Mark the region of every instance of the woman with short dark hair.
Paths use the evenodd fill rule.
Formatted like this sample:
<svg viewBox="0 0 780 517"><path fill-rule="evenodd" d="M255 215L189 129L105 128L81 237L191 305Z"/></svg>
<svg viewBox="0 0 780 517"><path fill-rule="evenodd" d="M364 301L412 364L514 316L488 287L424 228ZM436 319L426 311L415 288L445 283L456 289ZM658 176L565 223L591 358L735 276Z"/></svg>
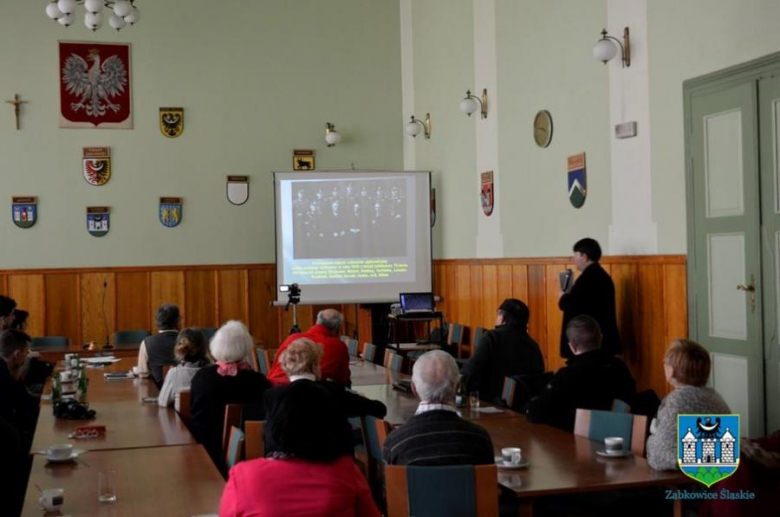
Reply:
<svg viewBox="0 0 780 517"><path fill-rule="evenodd" d="M235 517L251 515L325 517L378 517L380 513L374 503L367 481L357 466L352 455L345 452L339 445L346 422L334 406L334 398L327 389L319 389L305 373L306 377L276 390L278 395L269 411L265 428L266 444L273 443L273 451L267 451L267 457L238 463L231 469L228 482L223 492L220 508L220 517ZM318 346L310 342L297 347L295 342L284 352L298 357L284 364L318 367L319 363L311 354Z"/></svg>
<svg viewBox="0 0 780 517"><path fill-rule="evenodd" d="M174 355L179 365L168 371L158 398L158 404L163 407L171 406L182 390L189 389L193 378L200 368L209 364L206 354L206 337L199 328L186 328L179 332L174 350Z"/></svg>

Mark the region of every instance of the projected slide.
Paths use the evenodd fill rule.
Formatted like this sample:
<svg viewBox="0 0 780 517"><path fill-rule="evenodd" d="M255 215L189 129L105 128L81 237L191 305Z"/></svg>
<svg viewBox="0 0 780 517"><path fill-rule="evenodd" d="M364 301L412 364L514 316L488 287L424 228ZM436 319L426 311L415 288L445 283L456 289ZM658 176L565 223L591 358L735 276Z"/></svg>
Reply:
<svg viewBox="0 0 780 517"><path fill-rule="evenodd" d="M297 283L302 286L303 303L346 301L396 301L400 291L431 291L431 259L429 199L430 177L428 173L401 173L351 172L336 173L275 173L277 230L277 277L279 285ZM280 294L276 297L282 302L286 295Z"/></svg>

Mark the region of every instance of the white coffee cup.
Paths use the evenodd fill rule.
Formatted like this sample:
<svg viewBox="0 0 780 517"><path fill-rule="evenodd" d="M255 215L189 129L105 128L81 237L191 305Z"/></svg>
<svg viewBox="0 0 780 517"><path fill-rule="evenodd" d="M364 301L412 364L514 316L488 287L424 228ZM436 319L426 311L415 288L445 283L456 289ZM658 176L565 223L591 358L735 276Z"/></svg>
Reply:
<svg viewBox="0 0 780 517"><path fill-rule="evenodd" d="M47 457L51 459L58 460L63 460L71 458L72 453L73 449L73 445L69 444L56 444L48 447L47 451Z"/></svg>
<svg viewBox="0 0 780 517"><path fill-rule="evenodd" d="M522 462L522 449L518 447L506 447L501 449L502 458L505 464L517 465Z"/></svg>
<svg viewBox="0 0 780 517"><path fill-rule="evenodd" d="M40 505L47 511L53 511L59 509L64 503L64 489L60 488L56 488L54 489L48 489L42 490L39 500Z"/></svg>
<svg viewBox="0 0 780 517"><path fill-rule="evenodd" d="M605 449L606 453L618 453L623 451L623 445L624 441L622 437L607 437L604 439Z"/></svg>

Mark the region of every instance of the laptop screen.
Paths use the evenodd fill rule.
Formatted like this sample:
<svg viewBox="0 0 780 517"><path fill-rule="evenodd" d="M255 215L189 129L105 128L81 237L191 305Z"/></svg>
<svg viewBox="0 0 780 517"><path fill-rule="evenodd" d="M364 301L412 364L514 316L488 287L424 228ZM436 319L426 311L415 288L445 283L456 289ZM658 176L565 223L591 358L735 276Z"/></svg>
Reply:
<svg viewBox="0 0 780 517"><path fill-rule="evenodd" d="M433 293L428 292L426 293L400 293L400 302L403 312L416 311L434 311L434 302Z"/></svg>

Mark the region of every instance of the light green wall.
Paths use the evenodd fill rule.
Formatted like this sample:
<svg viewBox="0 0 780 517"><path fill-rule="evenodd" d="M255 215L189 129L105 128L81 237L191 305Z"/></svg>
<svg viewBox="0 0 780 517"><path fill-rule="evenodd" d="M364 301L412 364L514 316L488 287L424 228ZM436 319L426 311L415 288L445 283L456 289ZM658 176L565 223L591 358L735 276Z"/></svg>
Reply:
<svg viewBox="0 0 780 517"><path fill-rule="evenodd" d="M592 58L592 47L606 18L606 4L602 1L576 2L547 2L498 0L496 16L499 105L499 161L501 173L500 199L505 255L511 257L548 256L569 255L574 242L587 235L606 244L608 227L611 220L611 183L610 168L608 74L606 68ZM583 207L575 210L568 199L567 156L586 152L588 196ZM538 147L533 139L533 119L540 109L547 109L553 117L553 136L550 146L544 149Z"/></svg>
<svg viewBox="0 0 780 517"><path fill-rule="evenodd" d="M777 22L780 18L780 2L773 0L687 0L683 2L672 0L652 0L648 2L649 62L652 180L654 217L659 226L658 239L660 253L686 253L684 133L682 83L686 80L748 61L780 50L780 33L777 29Z"/></svg>
<svg viewBox="0 0 780 517"><path fill-rule="evenodd" d="M420 136L416 137L416 169L433 171L433 182L437 197L437 221L433 230L434 257L439 258L472 258L476 256L476 213L478 202L478 181L475 177L476 156L474 119L469 119L458 110L458 106L467 88L474 88L473 12L471 0L413 0L413 27L415 116L423 119L426 112L431 112L433 132L431 140L426 141Z"/></svg>
<svg viewBox="0 0 780 517"><path fill-rule="evenodd" d="M274 262L273 198L270 170L290 169L293 148L315 148L318 168L402 168L399 9L398 0L346 0L222 1L190 0L186 2L141 1L142 22L117 34L106 27L93 35L83 25L82 7L76 25L66 30L44 16L45 1L6 2L0 22L0 93L5 101L17 93L31 102L23 107L22 131L14 131L10 107L0 110L0 173L5 216L0 216L0 268ZM58 128L58 40L132 42L134 130L82 130ZM81 176L81 153L84 146L111 146L113 175L105 187L90 187ZM14 227L10 217L11 195L34 195L39 197L39 222L28 231ZM184 106L186 125L183 136L174 140L163 137L158 128L159 106ZM90 236L85 229L86 205L108 205L112 208L110 233L101 239ZM184 197L183 222L175 230L162 227L157 218L159 196ZM249 203L239 208L227 203L224 177L229 174L251 175ZM324 122L334 122L345 140L332 150L324 144Z"/></svg>

